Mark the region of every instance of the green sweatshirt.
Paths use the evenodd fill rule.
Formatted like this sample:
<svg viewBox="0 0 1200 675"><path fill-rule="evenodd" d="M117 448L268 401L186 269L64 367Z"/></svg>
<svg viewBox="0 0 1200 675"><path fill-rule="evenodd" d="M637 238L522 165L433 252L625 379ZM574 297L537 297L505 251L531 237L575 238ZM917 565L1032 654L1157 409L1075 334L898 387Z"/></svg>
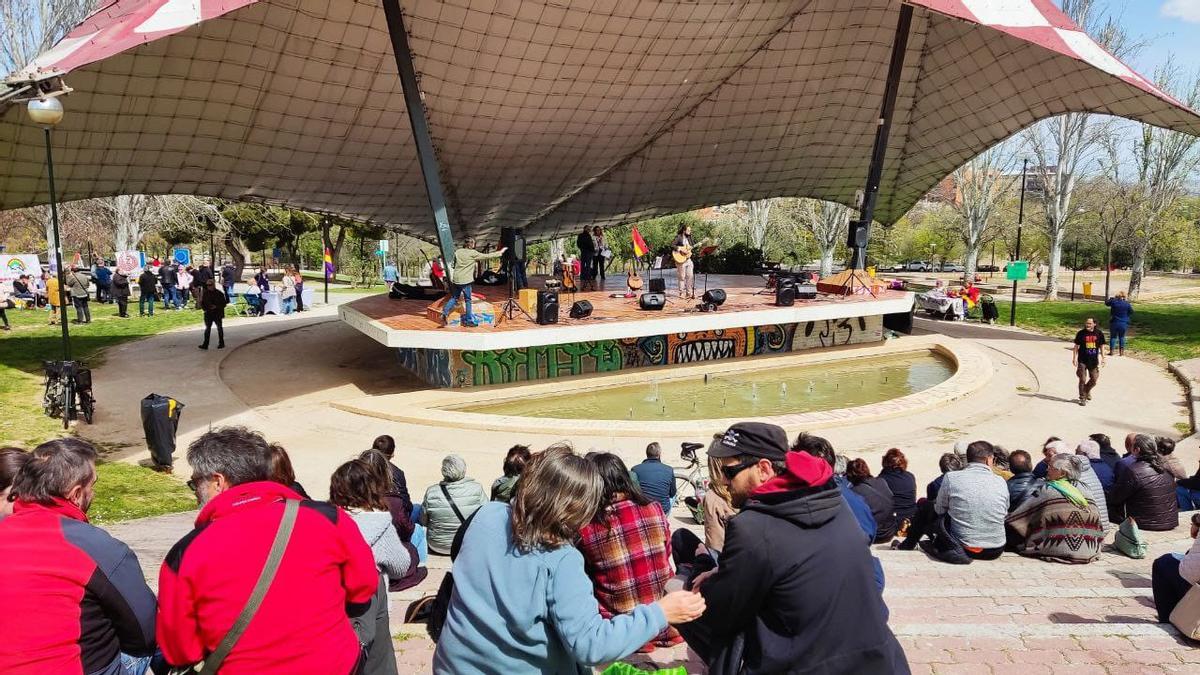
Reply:
<svg viewBox="0 0 1200 675"><path fill-rule="evenodd" d="M497 258L502 255L502 251L497 251L485 254L469 248L461 248L456 250L453 264L450 274L450 281L457 285L471 284L475 277L475 268L477 260L487 260Z"/></svg>

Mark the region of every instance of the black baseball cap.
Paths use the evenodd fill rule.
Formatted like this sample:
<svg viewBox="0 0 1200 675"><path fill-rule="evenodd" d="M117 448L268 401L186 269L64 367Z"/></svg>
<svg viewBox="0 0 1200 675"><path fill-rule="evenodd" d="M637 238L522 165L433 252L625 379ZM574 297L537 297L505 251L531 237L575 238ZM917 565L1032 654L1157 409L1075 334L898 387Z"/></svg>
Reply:
<svg viewBox="0 0 1200 675"><path fill-rule="evenodd" d="M755 422L736 423L725 431L723 435L714 441L707 452L710 457L724 458L748 455L773 460L784 460L788 451L787 433L777 425Z"/></svg>

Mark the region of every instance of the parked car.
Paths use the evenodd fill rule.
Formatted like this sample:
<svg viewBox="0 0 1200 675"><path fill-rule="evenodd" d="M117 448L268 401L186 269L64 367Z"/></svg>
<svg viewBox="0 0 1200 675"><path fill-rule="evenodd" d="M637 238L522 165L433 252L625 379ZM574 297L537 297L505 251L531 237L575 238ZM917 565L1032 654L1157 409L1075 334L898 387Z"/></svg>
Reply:
<svg viewBox="0 0 1200 675"><path fill-rule="evenodd" d="M923 261L910 261L905 267L905 271L916 272L928 272L932 270L930 263Z"/></svg>
<svg viewBox="0 0 1200 675"><path fill-rule="evenodd" d="M961 273L965 272L965 268L962 264L946 262L941 265L941 271L946 272Z"/></svg>
<svg viewBox="0 0 1200 675"><path fill-rule="evenodd" d="M993 273L1003 271L1001 268L995 265L977 265L977 271L981 273Z"/></svg>

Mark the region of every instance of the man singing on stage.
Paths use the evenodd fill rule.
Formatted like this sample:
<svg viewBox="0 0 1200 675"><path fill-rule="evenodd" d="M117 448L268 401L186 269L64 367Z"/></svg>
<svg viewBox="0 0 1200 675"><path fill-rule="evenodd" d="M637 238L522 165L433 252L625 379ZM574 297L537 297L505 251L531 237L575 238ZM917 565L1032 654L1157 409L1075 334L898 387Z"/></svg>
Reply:
<svg viewBox="0 0 1200 675"><path fill-rule="evenodd" d="M1079 405L1086 406L1087 401L1091 399L1091 392L1099 379L1099 369L1104 363L1103 346L1105 342L1104 334L1096 326L1095 320L1089 317L1085 323L1085 328L1077 332L1072 352L1073 356L1073 364L1076 368L1076 374L1078 378L1079 398Z"/></svg>
<svg viewBox="0 0 1200 675"><path fill-rule="evenodd" d="M678 289L681 298L695 296L694 262L691 257L692 252L691 229L690 225L685 224L678 230L677 235L673 243L673 249L676 262L676 267L678 279Z"/></svg>
<svg viewBox="0 0 1200 675"><path fill-rule="evenodd" d="M464 297L465 309L461 324L466 327L475 327L479 325L474 319L472 308L471 287L475 277L476 261L498 258L503 255L507 248L501 248L494 252L485 254L474 250L475 240L469 237L465 241L465 246L456 250L450 273L450 297L442 311L442 321L444 326L448 321L449 315L460 296Z"/></svg>

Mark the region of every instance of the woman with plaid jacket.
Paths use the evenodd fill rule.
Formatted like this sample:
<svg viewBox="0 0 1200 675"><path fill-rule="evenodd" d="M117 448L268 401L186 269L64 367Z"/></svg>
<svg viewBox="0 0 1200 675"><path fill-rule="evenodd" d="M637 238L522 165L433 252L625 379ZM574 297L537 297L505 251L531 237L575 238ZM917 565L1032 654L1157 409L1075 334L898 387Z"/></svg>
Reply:
<svg viewBox="0 0 1200 675"><path fill-rule="evenodd" d="M597 516L581 530L578 546L584 558L586 572L592 580L601 613L605 618L630 612L640 604L656 602L662 595L665 585L672 576L669 525L660 505L644 496L632 483L629 470L619 457L610 453L596 453L589 456L603 479L604 493ZM680 643L682 639L674 627L669 627L640 650L646 652Z"/></svg>

